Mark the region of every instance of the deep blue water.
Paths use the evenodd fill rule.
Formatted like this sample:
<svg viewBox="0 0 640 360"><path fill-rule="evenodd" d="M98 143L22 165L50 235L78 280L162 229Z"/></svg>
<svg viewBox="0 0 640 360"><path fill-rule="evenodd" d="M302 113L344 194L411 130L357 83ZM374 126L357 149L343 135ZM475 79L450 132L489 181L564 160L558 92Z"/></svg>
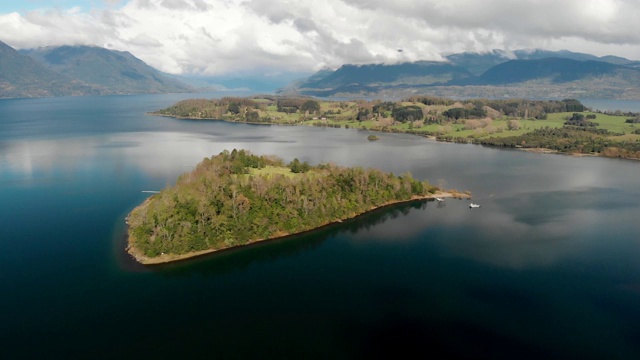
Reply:
<svg viewBox="0 0 640 360"><path fill-rule="evenodd" d="M245 125L213 121L187 121L145 115L183 98L202 95L161 95L0 100L0 306L3 314L0 329L3 358L342 358L380 358L413 350L422 357L515 358L640 358L640 204L640 162L535 154L469 145L445 144L402 134L382 134L380 142L367 142L368 133L355 130ZM148 267L135 264L124 252L125 215L148 196L142 190L157 190L169 185L204 158L235 147L313 163L332 161L342 165L372 166L397 173L409 171L416 177L450 188L470 191L481 208L469 210L467 201L453 200L398 205L310 233L169 265Z"/></svg>

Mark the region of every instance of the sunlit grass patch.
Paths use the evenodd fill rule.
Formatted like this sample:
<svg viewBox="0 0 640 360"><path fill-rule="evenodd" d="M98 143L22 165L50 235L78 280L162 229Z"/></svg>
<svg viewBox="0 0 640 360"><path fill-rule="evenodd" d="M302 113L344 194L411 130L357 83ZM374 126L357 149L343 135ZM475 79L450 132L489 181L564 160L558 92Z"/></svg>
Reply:
<svg viewBox="0 0 640 360"><path fill-rule="evenodd" d="M257 168L251 168L249 175L258 176L266 176L268 177L276 175L283 175L289 177L294 177L302 175L302 173L293 173L289 167L281 167L268 166L259 169Z"/></svg>

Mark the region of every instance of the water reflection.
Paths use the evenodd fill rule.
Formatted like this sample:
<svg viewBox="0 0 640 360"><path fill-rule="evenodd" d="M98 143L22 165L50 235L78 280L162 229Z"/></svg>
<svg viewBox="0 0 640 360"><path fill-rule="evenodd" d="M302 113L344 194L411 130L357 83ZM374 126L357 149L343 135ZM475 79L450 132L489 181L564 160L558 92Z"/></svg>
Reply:
<svg viewBox="0 0 640 360"><path fill-rule="evenodd" d="M308 232L279 239L253 244L243 247L226 250L183 261L146 267L150 271L156 272L166 276L190 276L194 273L212 275L218 275L246 270L253 265L271 262L281 258L294 256L317 248L329 239L342 234L348 234L355 235L391 220L401 218L416 209L424 209L428 201L416 201L408 203L397 204L375 210L352 219L330 225Z"/></svg>
<svg viewBox="0 0 640 360"><path fill-rule="evenodd" d="M554 191L527 193L500 199L495 202L507 212L514 214L514 220L530 225L541 225L553 221L560 221L562 217L577 211L585 211L589 210L602 211L613 209L624 211L631 207L636 207L640 202L640 194L626 194L615 188L606 188L588 187L564 191Z"/></svg>
<svg viewBox="0 0 640 360"><path fill-rule="evenodd" d="M397 211L390 213L389 218L394 220L393 226L379 226L370 231L374 223L364 220L359 233L353 233L353 241L414 242L433 225L446 230L446 236L436 236L433 241L440 242L445 256L465 257L494 265L513 268L553 265L561 260L585 256L585 242L598 243L597 235L606 236L593 228L598 226L611 232L637 225L624 220L640 203L640 193L629 191L629 182L638 171L630 162L615 163L610 159L586 159L488 150L474 151L474 147L432 143L421 138L395 134L385 134L384 141L373 143L354 140L367 134L356 130L278 127L193 121L186 123L197 128L198 132L130 132L74 137L60 141L55 139L3 142L1 156L3 183L29 180L53 182L55 178L69 179L94 168L122 177L121 182L131 181L130 175L133 171L143 173L146 179L135 190L156 190L174 182L181 173L188 171L205 157L211 156L226 149L248 148L255 153L291 154L300 152L300 159L316 163L333 159L348 165L376 166L394 172L413 163L413 174L421 178L431 177L449 179L457 172L456 183L466 183L483 207L480 211L468 211L464 202L429 204L429 211L399 216ZM393 151L397 146L416 148L411 151L402 150L402 157ZM542 164L549 169L544 174L530 170ZM322 136L331 136L332 147L325 145ZM622 177L607 176L613 166ZM248 130L261 133L257 135L240 135ZM132 194L131 207L140 201ZM517 183L529 190L523 193Z"/></svg>
<svg viewBox="0 0 640 360"><path fill-rule="evenodd" d="M522 356L574 358L640 358L635 329L639 320L640 224L637 220L640 201L640 168L636 162L525 153L468 145L446 144L401 134L382 134L380 142L368 142L366 132L356 130L265 126L181 120L148 116L145 112L172 105L176 97L138 96L52 99L0 100L0 111L8 120L0 122L0 207L2 283L10 296L0 297L0 307L8 310L2 337L24 356L24 348L42 353L30 358L96 354L114 358L124 353L155 357L201 355L211 349L211 338L223 344L220 357L264 356L274 343L286 347L283 358L309 349L323 349L327 359L347 354L363 357L394 349L476 356L478 348L503 357L517 358ZM406 171L436 184L442 178L448 187L471 191L481 209L469 209L466 201L427 202L393 207L310 233L178 263L133 272L114 261L114 252L123 256L124 215L147 197L139 190L154 190L171 183L203 158L231 148L245 148L257 154L274 154L288 161L295 157L313 163L332 161L341 165L373 167L398 174Z"/></svg>
<svg viewBox="0 0 640 360"><path fill-rule="evenodd" d="M588 260L602 255L601 251L616 251L611 246L608 239L617 239L619 246L619 241L626 238L626 234L640 231L640 224L628 220L628 213L639 213L640 195L609 188L586 188L568 191L534 192L505 197L499 197L483 204L479 211L451 211L451 205L447 209L447 216L439 217L436 222L438 226L446 229L446 236L434 238L442 247L444 256L467 258L497 266L518 269L537 267L549 267L574 259Z"/></svg>
<svg viewBox="0 0 640 360"><path fill-rule="evenodd" d="M75 169L90 166L100 162L106 165L113 163L118 159L126 159L126 165L142 171L148 176L161 176L174 179L177 173L189 170L185 166L193 166L205 156L196 158L195 154L217 154L227 146L240 144L221 144L204 141L194 141L191 134L167 132L169 133L130 133L76 138L68 139L62 142L54 140L41 140L10 142L3 144L6 150L0 153L0 161L7 164L2 171L31 178L36 172L60 172L73 173Z"/></svg>

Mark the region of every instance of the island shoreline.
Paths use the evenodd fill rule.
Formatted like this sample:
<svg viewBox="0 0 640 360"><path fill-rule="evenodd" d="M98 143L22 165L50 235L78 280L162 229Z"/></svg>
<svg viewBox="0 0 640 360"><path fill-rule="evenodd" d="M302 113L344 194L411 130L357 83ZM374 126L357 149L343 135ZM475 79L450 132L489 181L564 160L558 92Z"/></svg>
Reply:
<svg viewBox="0 0 640 360"><path fill-rule="evenodd" d="M126 234L127 238L127 244L125 251L139 263L143 265L159 265L187 260L218 252L240 248L273 240L276 240L299 235L318 230L322 228L344 222L383 208L399 204L431 200L438 198L470 199L471 195L467 193L462 193L452 190L447 191L442 191L427 195L421 196L415 196L409 199L393 201L389 202L357 214L353 214L348 217L323 224L314 228L295 233L287 233L268 238L253 240L245 244L215 249L209 249L181 254L165 254L155 257L150 257L146 256L139 250L133 246L133 239L128 226ZM134 210L140 207L147 206L153 199L153 195L145 200L142 204L138 205Z"/></svg>

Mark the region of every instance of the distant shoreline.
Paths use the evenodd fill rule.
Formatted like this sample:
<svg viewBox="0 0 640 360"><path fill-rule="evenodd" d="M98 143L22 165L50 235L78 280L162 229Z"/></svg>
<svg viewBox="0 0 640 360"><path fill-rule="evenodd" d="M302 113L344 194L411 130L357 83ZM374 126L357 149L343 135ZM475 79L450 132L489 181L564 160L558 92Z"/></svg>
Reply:
<svg viewBox="0 0 640 360"><path fill-rule="evenodd" d="M546 154L563 155L575 157L590 157L617 158L623 160L640 161L640 157L619 157L605 156L600 153L592 153L588 154L567 152L541 147L537 148L527 148L518 146L514 147L505 147L497 145L485 144L480 144L468 142L459 142L448 140L442 140L437 137L432 135L420 134L408 131L398 132L368 129L351 128L357 130L363 130L371 132L380 133L405 134L417 136L442 143L463 144L469 144L485 146L498 149L505 149L521 151L539 154ZM148 115L158 116L184 120L220 121L230 123L257 125L291 126L312 126L305 124L295 124L273 123L257 122L237 121L221 118L186 117L174 115L149 112Z"/></svg>
<svg viewBox="0 0 640 360"><path fill-rule="evenodd" d="M328 222L311 229L295 233L280 233L276 236L268 238L254 240L242 245L231 246L214 249L210 249L180 254L162 254L156 257L150 257L146 256L138 249L133 246L133 238L128 227L127 232L127 243L126 252L132 256L136 261L144 265L156 265L185 260L213 253L215 252L248 246L256 243L279 239L290 236L303 234L304 233L317 230L323 227L349 220L376 210L397 204L441 198L471 199L470 195L466 193L461 193L454 191L444 191L422 196L415 196L410 199L389 202L360 213L354 214L338 220ZM137 208L148 206L153 200L153 196L146 199L143 203L136 207Z"/></svg>

